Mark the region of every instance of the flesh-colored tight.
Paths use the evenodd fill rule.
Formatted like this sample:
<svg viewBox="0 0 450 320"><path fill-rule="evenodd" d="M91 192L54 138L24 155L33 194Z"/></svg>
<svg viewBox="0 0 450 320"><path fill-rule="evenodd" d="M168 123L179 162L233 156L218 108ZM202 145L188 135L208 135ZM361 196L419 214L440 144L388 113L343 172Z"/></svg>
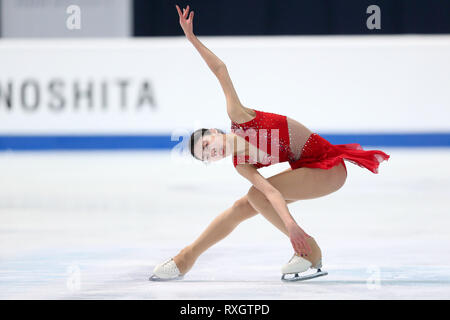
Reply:
<svg viewBox="0 0 450 320"><path fill-rule="evenodd" d="M259 213L289 238L289 234L279 215L262 192L252 186L246 195L234 202L234 204L216 217L193 243L184 248L178 255L173 258L182 274L188 272L200 255L214 244L223 239L233 231L235 227L243 221L252 217ZM345 183L347 177L347 173L344 162L329 169L325 170L317 168L301 168L293 170L289 169L267 179L275 188L281 192L287 204L291 203L298 200L312 199L324 196L339 190ZM316 242L313 238L307 238L308 243L313 251L306 257L314 267L321 258L321 251Z"/></svg>
<svg viewBox="0 0 450 320"><path fill-rule="evenodd" d="M199 256L209 248L226 237L243 221L256 215L259 212L252 206L248 200L248 194L237 201L229 208L217 216L194 242L182 250L174 259L181 273L184 274L189 271ZM287 229L279 216L274 210L262 210L262 215L270 222L287 236L289 236ZM309 238L308 242L312 250L312 254L307 257L314 265L321 257L320 249L313 238ZM287 203L291 203L296 200L286 200ZM271 205L266 203L261 206Z"/></svg>

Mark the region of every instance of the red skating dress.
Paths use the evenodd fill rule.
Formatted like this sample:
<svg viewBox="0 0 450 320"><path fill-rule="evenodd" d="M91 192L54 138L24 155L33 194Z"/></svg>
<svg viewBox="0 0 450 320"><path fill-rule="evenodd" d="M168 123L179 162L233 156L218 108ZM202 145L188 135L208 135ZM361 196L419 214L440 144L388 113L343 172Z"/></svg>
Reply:
<svg viewBox="0 0 450 320"><path fill-rule="evenodd" d="M254 154L246 155L232 156L233 164L235 167L239 164L248 163L252 164L257 168L269 166L276 163L289 162L291 168L295 169L303 167L329 169L342 162L345 168L344 159L369 170L374 173L378 173L378 167L381 162L390 158L390 156L379 150L363 150L360 144L356 143L334 145L316 133L312 133L304 145L299 159L294 159L290 146L289 130L286 116L267 112L260 111L253 109L256 114L255 118L249 121L239 124L232 122L230 131L242 137L247 141L266 153L269 157L263 157L259 163Z"/></svg>

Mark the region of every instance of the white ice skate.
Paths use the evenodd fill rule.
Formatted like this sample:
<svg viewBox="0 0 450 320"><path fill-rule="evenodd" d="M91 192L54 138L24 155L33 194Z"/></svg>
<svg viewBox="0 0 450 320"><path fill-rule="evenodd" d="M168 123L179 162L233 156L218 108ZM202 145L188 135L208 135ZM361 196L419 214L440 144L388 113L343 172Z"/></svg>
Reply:
<svg viewBox="0 0 450 320"><path fill-rule="evenodd" d="M184 275L181 274L172 257L164 262L156 266L153 271L153 275L151 276L149 280L154 281L160 281L179 280L183 279Z"/></svg>
<svg viewBox="0 0 450 320"><path fill-rule="evenodd" d="M301 281L311 279L318 277L327 275L329 273L321 270L322 266L321 260L313 267L311 262L301 257L296 254L295 253L288 263L282 267L282 276L281 280L286 281ZM299 273L305 273L309 268L313 269L317 269L317 272L300 276ZM285 277L289 274L294 274L296 275L290 278Z"/></svg>

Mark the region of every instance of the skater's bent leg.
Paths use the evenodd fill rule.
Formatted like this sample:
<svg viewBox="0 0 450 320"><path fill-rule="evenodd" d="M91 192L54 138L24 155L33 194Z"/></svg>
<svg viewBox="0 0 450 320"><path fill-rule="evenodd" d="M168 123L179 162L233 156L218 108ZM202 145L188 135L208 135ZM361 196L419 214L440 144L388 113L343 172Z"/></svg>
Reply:
<svg viewBox="0 0 450 320"><path fill-rule="evenodd" d="M289 237L289 234L282 220L270 202L265 196L264 194L257 189L253 187L251 187L247 195L249 200L249 203L269 221L287 236ZM321 258L321 252L320 248L316 242L314 238L308 238L307 241L311 248L312 252L305 258L311 262L314 266L318 263ZM287 204L292 202L296 200L286 200Z"/></svg>
<svg viewBox="0 0 450 320"><path fill-rule="evenodd" d="M216 217L193 243L182 250L178 255L174 257L174 260L181 273L183 274L190 270L197 258L210 247L227 236L238 224L247 219L254 216L258 213L249 203L246 195L238 200L229 208Z"/></svg>
<svg viewBox="0 0 450 320"><path fill-rule="evenodd" d="M268 178L269 183L278 190L286 201L291 200L299 200L312 199L324 196L337 191L344 185L347 175L344 163L341 163L327 170L316 168L298 168L293 170L289 169ZM247 194L250 204L268 220L285 234L288 235L286 227L276 211L263 193L256 188L252 186ZM314 266L317 259L321 259L321 254L320 249L314 239L307 238L313 253L307 256Z"/></svg>
<svg viewBox="0 0 450 320"><path fill-rule="evenodd" d="M184 248L178 255L173 258L182 275L190 270L197 259L200 255L213 245L223 239L234 230L235 227L241 222L254 216L258 213L248 200L248 195L246 195L238 200L229 208L216 217L196 240L190 245ZM296 201L294 200L287 200L287 204Z"/></svg>
<svg viewBox="0 0 450 320"><path fill-rule="evenodd" d="M263 194L259 190L252 186L247 194L247 199L252 207L260 213L270 222L282 232L289 237L288 232L283 222L276 211L274 210L269 202L263 200L267 200ZM293 199L285 199L287 204L297 201ZM281 174L292 171L290 168L285 170L280 173ZM251 203L250 199L254 199Z"/></svg>
<svg viewBox="0 0 450 320"><path fill-rule="evenodd" d="M270 222L282 232L287 236L290 236L287 229L279 215L268 200L264 195L264 194L254 187L251 187L247 195L249 202L253 208L259 212ZM286 200L286 204L290 202L289 200Z"/></svg>

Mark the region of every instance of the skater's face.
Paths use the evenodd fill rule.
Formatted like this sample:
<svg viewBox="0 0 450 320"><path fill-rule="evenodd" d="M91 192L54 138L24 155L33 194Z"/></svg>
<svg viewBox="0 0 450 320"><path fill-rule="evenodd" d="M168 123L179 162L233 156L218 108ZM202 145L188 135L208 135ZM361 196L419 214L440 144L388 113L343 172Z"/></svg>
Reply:
<svg viewBox="0 0 450 320"><path fill-rule="evenodd" d="M205 162L210 162L217 161L226 157L226 142L225 135L221 133L214 129L209 129L203 138L198 141L195 149L196 153L196 157L200 159Z"/></svg>

